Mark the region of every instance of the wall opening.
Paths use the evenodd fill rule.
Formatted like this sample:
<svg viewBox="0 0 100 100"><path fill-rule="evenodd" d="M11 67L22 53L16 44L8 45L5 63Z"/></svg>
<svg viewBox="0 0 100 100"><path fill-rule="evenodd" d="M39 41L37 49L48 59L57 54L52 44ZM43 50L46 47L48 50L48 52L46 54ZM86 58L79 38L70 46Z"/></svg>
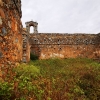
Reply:
<svg viewBox="0 0 100 100"><path fill-rule="evenodd" d="M32 25L30 28L30 32L31 34L34 33L34 27Z"/></svg>

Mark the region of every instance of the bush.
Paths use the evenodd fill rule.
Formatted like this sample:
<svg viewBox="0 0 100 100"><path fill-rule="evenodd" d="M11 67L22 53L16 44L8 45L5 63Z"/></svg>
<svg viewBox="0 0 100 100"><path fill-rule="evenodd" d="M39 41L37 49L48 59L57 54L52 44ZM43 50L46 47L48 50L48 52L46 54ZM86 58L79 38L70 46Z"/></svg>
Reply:
<svg viewBox="0 0 100 100"><path fill-rule="evenodd" d="M0 100L99 100L100 98L100 64L89 59L81 59L77 58L79 59L57 59L39 60L32 61L28 64L22 64L12 70L15 74L12 80L10 79L9 78L10 82L6 82L6 81L0 83Z"/></svg>
<svg viewBox="0 0 100 100"><path fill-rule="evenodd" d="M13 83L4 82L0 82L0 100L10 100L12 96L13 92Z"/></svg>
<svg viewBox="0 0 100 100"><path fill-rule="evenodd" d="M33 80L37 80L35 79L39 78L40 74L40 70L36 67L32 65L22 64L21 65L11 70L14 71L16 75L13 77L13 80L9 79L10 81L11 82L7 82L5 81L0 83L0 100L16 100L14 99L19 100L29 100L27 99L31 98L31 94L33 96L32 94L34 94L34 90L35 92L37 87L33 84Z"/></svg>

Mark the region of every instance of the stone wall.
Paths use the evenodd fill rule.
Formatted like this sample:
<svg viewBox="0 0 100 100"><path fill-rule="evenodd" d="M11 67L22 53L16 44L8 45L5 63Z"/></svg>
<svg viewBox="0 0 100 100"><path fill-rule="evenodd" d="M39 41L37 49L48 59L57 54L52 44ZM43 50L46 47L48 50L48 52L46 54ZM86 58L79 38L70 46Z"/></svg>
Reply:
<svg viewBox="0 0 100 100"><path fill-rule="evenodd" d="M38 23L32 21L26 22L26 29L23 29L21 21L22 14L21 9L21 0L0 0L0 71L3 70L5 72L11 68L13 66L17 65L17 63L22 62L26 62L30 61L30 52L40 57L38 58L41 59L46 59L54 57L65 58L87 57L89 58L98 59L100 60L100 33L98 34L67 34L61 33L63 34L55 33L38 33L37 27ZM34 34L30 34L30 27L33 26L34 28ZM1 72L0 72L0 76L1 76Z"/></svg>
<svg viewBox="0 0 100 100"><path fill-rule="evenodd" d="M29 34L27 34L25 27L23 30L22 36L23 34L23 47L21 48L23 48L22 61L23 62L29 62L30 60L30 47L29 38Z"/></svg>
<svg viewBox="0 0 100 100"><path fill-rule="evenodd" d="M21 15L22 17L21 13L22 15L21 10L21 1L19 0L0 0L0 69L4 70L8 70L6 68L6 66L16 65L16 63L21 61L22 59L22 30Z"/></svg>
<svg viewBox="0 0 100 100"><path fill-rule="evenodd" d="M73 58L80 57L87 58L100 59L100 34L69 34L65 33L67 34L61 33L63 34L55 33L39 33L37 34L30 34L30 38L31 52L32 53L39 56L39 59L46 59L55 57L64 58Z"/></svg>

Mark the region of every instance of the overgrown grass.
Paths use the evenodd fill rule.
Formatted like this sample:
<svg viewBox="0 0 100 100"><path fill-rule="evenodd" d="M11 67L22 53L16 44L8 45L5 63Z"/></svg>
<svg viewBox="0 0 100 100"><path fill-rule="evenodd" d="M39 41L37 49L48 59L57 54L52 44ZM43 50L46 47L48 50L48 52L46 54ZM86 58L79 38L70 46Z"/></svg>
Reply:
<svg viewBox="0 0 100 100"><path fill-rule="evenodd" d="M78 58L74 59L56 59L40 60L30 61L30 63L28 64L22 64L13 70L15 73L13 80L8 83L9 82L4 82L0 83L0 100L100 100L100 63L94 61L90 59L82 58Z"/></svg>

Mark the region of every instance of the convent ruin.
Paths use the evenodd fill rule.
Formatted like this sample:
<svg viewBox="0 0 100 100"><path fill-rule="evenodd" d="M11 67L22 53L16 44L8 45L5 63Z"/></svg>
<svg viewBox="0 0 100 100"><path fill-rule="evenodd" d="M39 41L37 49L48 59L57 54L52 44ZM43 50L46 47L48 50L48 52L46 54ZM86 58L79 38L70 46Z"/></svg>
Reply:
<svg viewBox="0 0 100 100"><path fill-rule="evenodd" d="M38 33L37 28L38 23L37 22L29 21L30 22L26 22L26 29L24 29L24 31L27 37L26 36L26 40L28 37L29 41L27 41L27 45L28 43L30 44L26 46L26 50L31 53L38 56L40 60L41 59L45 59L57 57L60 58L74 58L79 57L83 58L100 59L100 34L85 34L79 33L81 34L73 33L75 34L61 33ZM30 26L33 26L34 28L34 32L32 33L30 33ZM26 51L26 59L30 59L29 53L28 56ZM25 61L25 58L24 59ZM26 61L27 63L27 60Z"/></svg>
<svg viewBox="0 0 100 100"><path fill-rule="evenodd" d="M16 66L18 62L19 63L22 62L26 62L30 61L30 52L33 54L38 56L40 60L41 59L45 59L57 57L62 58L72 58L81 57L85 58L98 59L100 62L100 33L96 34L73 34L61 33L63 34L57 33L38 33L37 26L38 28L38 23L36 22L31 21L24 23L26 24L26 28L23 28L21 20L22 15L21 8L21 0L0 0L0 70L7 70L6 67L9 66ZM30 31L30 27L33 26L34 28L34 33L31 34Z"/></svg>

